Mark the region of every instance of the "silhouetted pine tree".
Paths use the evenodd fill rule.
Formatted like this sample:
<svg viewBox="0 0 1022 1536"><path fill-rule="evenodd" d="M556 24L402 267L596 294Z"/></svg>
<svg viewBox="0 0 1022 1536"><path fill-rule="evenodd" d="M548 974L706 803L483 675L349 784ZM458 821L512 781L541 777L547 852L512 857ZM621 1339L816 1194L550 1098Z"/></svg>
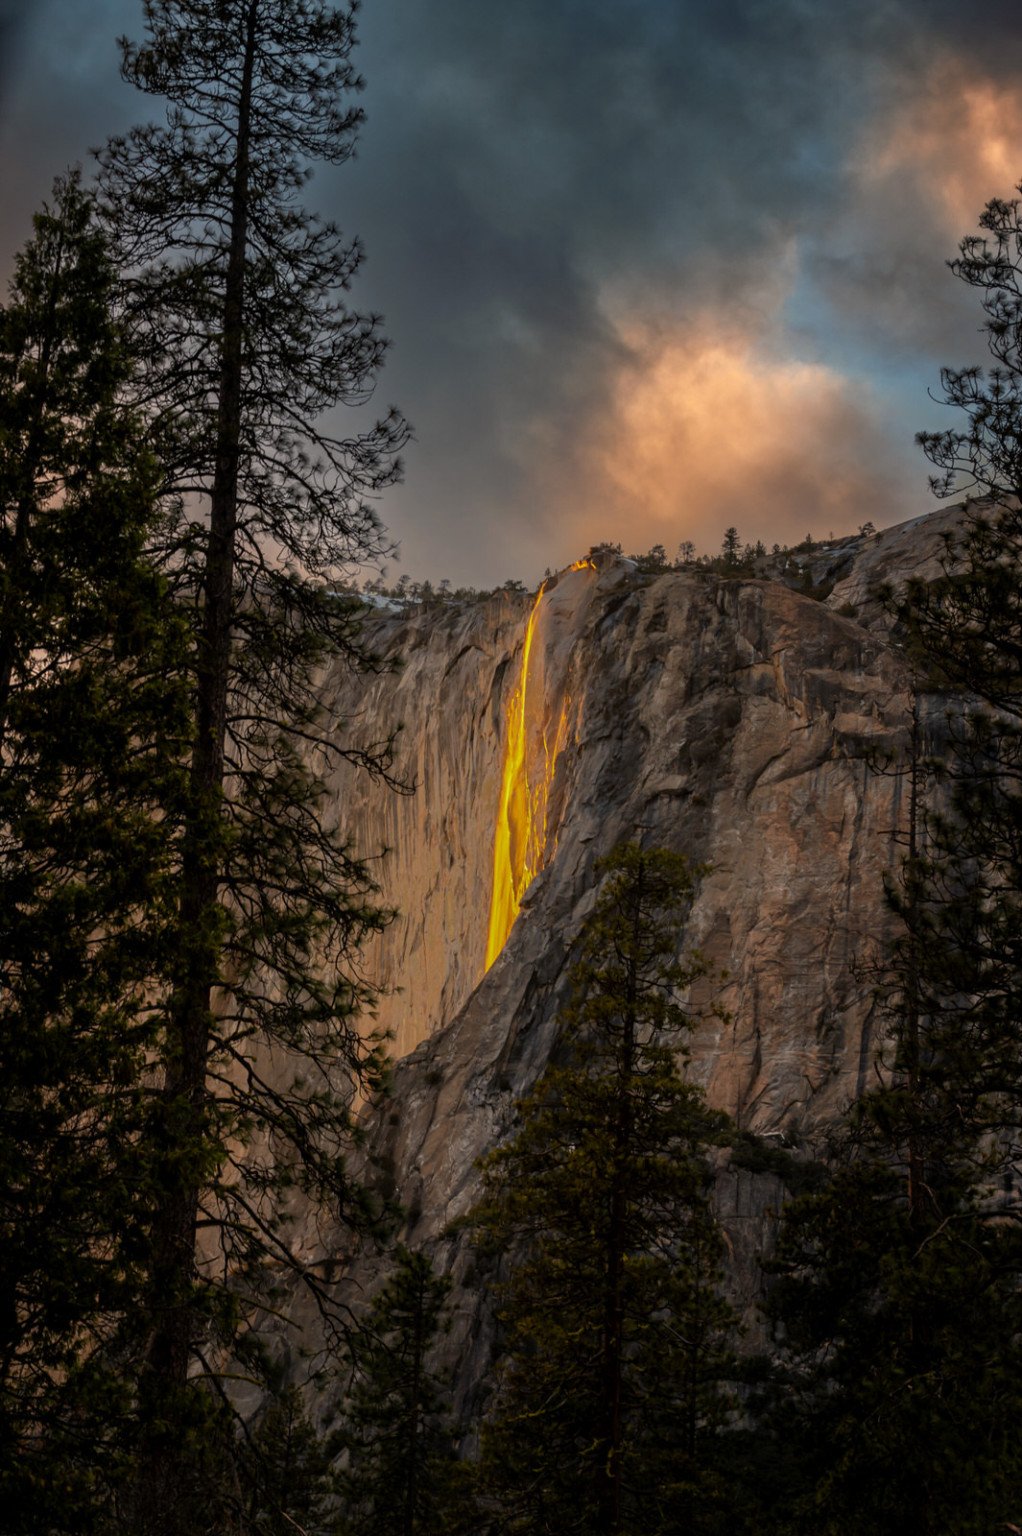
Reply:
<svg viewBox="0 0 1022 1536"><path fill-rule="evenodd" d="M318 1431L310 1420L299 1390L293 1386L272 1392L238 1459L243 1481L242 1494L245 1512L241 1527L247 1536L292 1536L297 1529L307 1536L338 1536L338 1505L331 1462L335 1447L333 1438Z"/></svg>
<svg viewBox="0 0 1022 1536"><path fill-rule="evenodd" d="M281 1233L281 1192L294 1185L351 1225L364 1214L346 1170L352 1079L371 1088L380 1071L378 1044L359 1035L354 1016L370 994L354 956L363 937L383 924L369 870L325 812L322 775L337 756L386 772L386 745L346 746L320 724L314 677L331 656L364 665L355 606L330 590L345 569L378 551L383 534L367 499L394 479L405 424L394 414L343 440L319 424L322 412L367 401L384 349L377 318L350 312L343 297L360 262L360 247L308 215L297 202L310 158L340 163L351 153L361 113L346 102L359 83L351 64L355 9L314 0L146 0L144 44L122 43L125 78L169 102L166 120L111 141L101 156L101 195L125 273L124 314L147 368L139 395L180 513L161 550L165 571L192 617L195 732L188 762L172 987L167 999L163 1095L154 1144L162 1150L161 1197L141 1405L146 1422L135 1519L139 1529L165 1536L181 1528L174 1500L196 1402L193 1369L211 1374L257 1320L273 1267L299 1273L328 1311L323 1264L301 1261ZM198 1234L227 1260L197 1267Z"/></svg>
<svg viewBox="0 0 1022 1536"><path fill-rule="evenodd" d="M399 1246L395 1270L374 1301L361 1333L353 1340L352 1381L339 1438L347 1456L339 1481L342 1511L339 1529L345 1536L443 1536L458 1529L466 1507L453 1446L453 1432L444 1406L445 1392L429 1360L440 1331L449 1282L436 1276L428 1257Z"/></svg>
<svg viewBox="0 0 1022 1536"><path fill-rule="evenodd" d="M884 1080L852 1110L828 1188L788 1211L771 1311L784 1329L788 1401L774 1417L775 1432L794 1447L806 1479L782 1530L812 1529L838 1536L901 1531L968 1536L1017 1524L1022 1500L1022 1459L1012 1427L1022 1411L1022 1231L1019 1176L1022 1163L1022 524L1016 499L1022 486L1020 204L996 201L980 219L988 235L965 240L952 270L981 290L995 369L944 370L945 398L969 416L965 430L921 435L922 446L942 473L934 487L946 494L971 484L994 498L967 508L963 529L948 536L943 576L935 582L911 581L895 607L922 685L949 695L945 743L928 762L938 793L914 809L907 859L890 896L903 924L886 990L891 1019Z"/></svg>
<svg viewBox="0 0 1022 1536"><path fill-rule="evenodd" d="M744 554L736 526L726 528L721 548L720 569L727 574L738 574L744 572L748 562Z"/></svg>
<svg viewBox="0 0 1022 1536"><path fill-rule="evenodd" d="M7 305L0 312L0 960L0 1503L5 1531L85 1531L124 1450L132 1400L122 1370L147 1273L153 1213L152 1171L143 1152L151 1119L146 1067L161 1045L160 1016L151 1003L165 964L172 913L176 815L190 722L184 677L185 631L143 550L157 529L155 466L139 448L140 422L119 404L133 361L111 309L116 274L77 175L59 181L17 263Z"/></svg>
<svg viewBox="0 0 1022 1536"><path fill-rule="evenodd" d="M724 1489L714 1465L715 1438L729 1418L734 1316L720 1294L722 1238L712 1213L709 1150L729 1141L727 1118L707 1109L700 1090L680 1077L677 1055L691 1022L676 997L703 969L700 959L678 960L679 936L691 894L691 872L678 855L625 844L601 866L608 877L584 930L558 1056L520 1107L518 1131L484 1164L486 1193L476 1218L484 1245L507 1254L511 1275L500 1291L504 1346L495 1403L483 1430L481 1482L496 1530L526 1533L711 1531L726 1511Z"/></svg>

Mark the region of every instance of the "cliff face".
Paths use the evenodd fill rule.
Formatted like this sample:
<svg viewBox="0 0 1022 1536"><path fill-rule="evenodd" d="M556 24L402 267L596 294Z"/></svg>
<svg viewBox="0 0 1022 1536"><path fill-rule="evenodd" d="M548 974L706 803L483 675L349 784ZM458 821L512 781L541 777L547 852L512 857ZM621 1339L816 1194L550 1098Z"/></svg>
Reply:
<svg viewBox="0 0 1022 1536"><path fill-rule="evenodd" d="M835 1116L869 1072L873 1047L869 963L887 927L882 876L896 865L905 811L901 779L873 771L877 752L899 757L906 744L910 701L903 667L884 635L834 611L854 591L859 610L868 605L867 569L884 545L862 540L828 606L772 582L724 580L701 572L643 577L623 563L565 571L535 600L508 594L471 607L374 618L376 647L400 665L371 684L339 675L328 680L325 696L350 735L379 740L401 724L396 764L417 791L403 797L356 774L338 775L333 787L362 848L390 847L380 868L384 897L401 912L366 964L392 989L379 1010L399 1056L392 1101L369 1119L369 1157L408 1209L406 1240L429 1245L458 1279L469 1265L466 1244L448 1230L477 1197L475 1162L510 1125L514 1100L530 1087L549 1057L576 934L594 899L594 863L624 838L669 846L707 865L681 948L699 947L715 968L689 1001L696 1018L690 1069L715 1103L756 1132L801 1138ZM754 1254L777 1195L770 1179L724 1173L719 1196L734 1248L739 1288L755 1289ZM486 1310L465 1290L449 1347L466 1393L486 1366ZM932 524L923 540L902 532L891 578L938 549Z"/></svg>

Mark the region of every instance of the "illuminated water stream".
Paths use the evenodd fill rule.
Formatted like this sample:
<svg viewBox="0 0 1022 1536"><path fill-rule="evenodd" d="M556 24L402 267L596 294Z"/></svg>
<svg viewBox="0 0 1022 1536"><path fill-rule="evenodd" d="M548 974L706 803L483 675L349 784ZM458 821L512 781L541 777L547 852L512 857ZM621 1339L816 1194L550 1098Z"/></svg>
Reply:
<svg viewBox="0 0 1022 1536"><path fill-rule="evenodd" d="M491 967L505 945L520 910L521 900L534 877L544 867L548 852L548 801L557 763L567 735L570 699L563 697L553 719L546 697L532 698L529 692L530 672L537 627L548 582L541 585L527 621L519 679L507 709L503 773L494 840L493 881L485 968ZM538 724L541 752L530 751L529 723ZM579 561L570 570L588 568L589 561Z"/></svg>

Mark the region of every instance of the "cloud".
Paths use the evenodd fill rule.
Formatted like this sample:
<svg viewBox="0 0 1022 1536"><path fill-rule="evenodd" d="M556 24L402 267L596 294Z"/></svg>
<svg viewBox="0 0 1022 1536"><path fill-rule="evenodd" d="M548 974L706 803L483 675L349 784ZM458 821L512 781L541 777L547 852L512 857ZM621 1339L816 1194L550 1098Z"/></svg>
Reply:
<svg viewBox="0 0 1022 1536"><path fill-rule="evenodd" d="M110 133L151 112L149 104L119 80L116 35L137 29L141 7L135 0L30 0L22 7L18 0L0 0L0 50L6 46L2 31L5 2L18 46L3 74L4 55L0 52L0 164L3 168L3 202L0 211L0 279L6 279L12 267L12 257L31 232L31 215L49 195L55 178L76 162L89 167L89 151Z"/></svg>
<svg viewBox="0 0 1022 1536"><path fill-rule="evenodd" d="M393 0L381 0L364 14L369 120L359 161L337 184L347 218L364 234L370 257L365 292L385 310L395 346L382 388L402 403L416 426L407 488L389 500L386 515L403 542L406 567L464 580L536 575L558 556L563 513L546 466L559 464L602 495L578 448L607 414L631 345L616 316L661 308L718 311L733 324L758 326L771 284L788 266L800 210L813 203L818 217L830 194L819 172L834 151L818 134L811 154L803 153L807 124L824 118L828 67L809 68L816 27L799 5L637 3L624 8L607 0L553 7L535 0L482 12L459 0L441 0L421 13Z"/></svg>
<svg viewBox="0 0 1022 1536"><path fill-rule="evenodd" d="M899 516L910 485L925 505L925 478L910 440L940 362L972 361L982 353L975 302L943 267L962 236L1008 166L1017 137L1022 41L1014 0L984 0L981 17L951 0L568 0L481 6L477 0L371 0L360 18L368 120L357 160L334 175L316 173L308 202L364 238L370 259L351 296L356 305L383 309L395 345L380 384L381 405L396 399L417 427L405 485L382 506L412 572L483 582L535 575L599 536L651 543L683 512L716 543L723 518L771 540L859 522L856 496L880 499L866 514L881 522ZM0 124L8 255L56 171L114 130L157 109L118 84L113 35L141 29L141 0L35 0ZM721 436L714 466L709 419L683 385L690 373L717 407Z"/></svg>
<svg viewBox="0 0 1022 1536"><path fill-rule="evenodd" d="M862 122L842 168L844 195L840 208L807 241L806 270L831 308L836 336L843 332L890 359L912 357L922 364L983 362L986 347L977 334L981 318L975 299L946 269L962 238L977 229L979 212L992 197L1011 198L1022 174L1022 104L1017 79L1001 80L966 58L939 50L922 71L901 74L881 105Z"/></svg>
<svg viewBox="0 0 1022 1536"><path fill-rule="evenodd" d="M611 438L621 464L635 456L621 430L629 390L652 402L643 377L700 356L694 315L742 361L746 415L758 409L752 391L783 385L787 419L763 427L755 518L771 542L808 517L815 534L843 523L861 495L878 523L899 517L908 488L926 494L907 423L890 428L890 401L862 405L864 387L841 381L918 346L902 325L903 302L891 323L862 322L860 311L884 307L895 209L874 205L879 227L864 217L860 170L848 162L874 111L887 111L925 26L925 7L876 1L852 9L833 4L637 0L626 7L600 0L554 7L536 0L479 13L460 0L438 0L424 13L381 0L365 16L370 122L348 204L368 243L373 298L385 307L396 345L385 383L416 423L418 442L409 455L409 485L387 508L410 568L482 581L517 573L529 578L596 538L661 538L642 501L649 495L698 521L693 535L716 541L731 498L745 496L757 477L713 478L711 444L702 443L695 504L671 466L678 422L653 410L664 445L624 476L603 446ZM921 319L935 343L943 329L944 248L935 242ZM821 295L815 313L803 324L799 283ZM660 313L671 341L659 352L650 340ZM850 332L872 355L843 357ZM727 393L719 357L712 370L722 400ZM813 389L823 389L830 414L812 406ZM788 331L776 319L785 303L794 311ZM913 386L925 404L925 374ZM401 249L394 249L396 198Z"/></svg>
<svg viewBox="0 0 1022 1536"><path fill-rule="evenodd" d="M0 119L4 110L11 77L18 67L23 30L29 15L30 0L0 0Z"/></svg>
<svg viewBox="0 0 1022 1536"><path fill-rule="evenodd" d="M1022 102L1015 81L1010 84L979 75L968 77L961 59L945 54L936 59L911 98L897 104L889 114L868 124L852 163L864 196L908 185L930 204L949 235L961 235L973 229L985 203L993 197L1010 197L1022 178Z"/></svg>
<svg viewBox="0 0 1022 1536"><path fill-rule="evenodd" d="M701 314L669 331L632 322L624 336L629 360L617 373L607 406L590 422L567 467L548 454L539 474L548 504L557 509L559 558L570 558L594 539L620 541L633 553L661 541L669 550L690 538L702 549L716 549L727 525L737 525L744 539L786 543L854 528L883 509L894 519L917 512L921 477L907 472L896 445L889 442L880 404L864 385L820 364L775 355L768 340L722 324L719 314Z"/></svg>

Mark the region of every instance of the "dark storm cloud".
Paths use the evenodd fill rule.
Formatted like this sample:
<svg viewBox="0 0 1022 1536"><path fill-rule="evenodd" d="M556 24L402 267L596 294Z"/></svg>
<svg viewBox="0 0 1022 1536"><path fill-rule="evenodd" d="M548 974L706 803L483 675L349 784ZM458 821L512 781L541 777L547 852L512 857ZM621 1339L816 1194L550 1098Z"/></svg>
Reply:
<svg viewBox="0 0 1022 1536"><path fill-rule="evenodd" d="M801 342L815 358L883 374L923 348L928 355L918 381L919 409L945 342L974 343L976 323L942 266L955 247L944 219L910 178L862 189L849 162L870 123L895 114L940 56L956 55L964 73L1013 83L1020 73L1018 27L1009 7L993 7L967 27L957 4L772 4L571 3L481 7L454 0L418 7L378 0L363 21L371 119L351 201L369 241L373 294L387 307L398 346L392 373L420 431L409 486L400 503L409 563L438 570L412 508L456 504L462 520L460 548L480 562L487 549L555 535L558 509L549 502L552 460L562 473L608 408L628 343L613 318L635 311L668 330L710 310L779 344L771 329L784 302L777 285L796 244L801 287L813 289L825 313ZM626 512L617 537L641 543L643 487L637 485L630 529ZM877 440L871 456L883 467L873 491L892 485L890 443ZM912 476L908 411L898 466ZM817 472L797 508L811 522ZM976 212L987 196L1007 189L977 187Z"/></svg>
<svg viewBox="0 0 1022 1536"><path fill-rule="evenodd" d="M884 48L865 53L864 62L876 83L858 130L856 152L846 170L841 207L805 238L805 266L830 303L836 336L843 329L899 361L982 361L983 343L976 338L980 319L976 303L950 279L946 266L964 236L976 232L979 214L990 197L1012 197L1022 173L1022 37L1015 5L989 3L966 12L960 5L937 0L933 5L901 5L889 16Z"/></svg>
<svg viewBox="0 0 1022 1536"><path fill-rule="evenodd" d="M536 476L536 456L570 452L614 382L623 343L608 320L607 303L653 305L679 317L710 304L740 313L761 308L764 277L778 263L802 207L831 197L821 170L833 160L853 103L822 111L836 84L824 53L812 69L815 23L796 25L788 8L601 4L481 8L451 0L410 12L407 5L379 3L365 19L364 65L369 75L371 117L354 200L370 246L374 295L385 301L399 345L394 373L404 380L421 439L411 478L449 477L466 449L473 456L470 502L480 551L500 538L510 499L517 519L548 531L552 514ZM396 266L387 233L397 223L408 259ZM438 377L437 362L454 354L458 366ZM425 546L413 537L407 540L419 560Z"/></svg>
<svg viewBox="0 0 1022 1536"><path fill-rule="evenodd" d="M666 524L677 502L675 536L713 543L744 497L781 517L789 483L790 520L817 533L860 499L876 498L875 521L914 512L912 485L925 505L925 474L909 444L938 362L975 344L976 317L942 266L960 233L959 213L1011 188L986 184L1011 151L969 156L989 103L1002 123L1022 77L1022 41L1013 4L930 0L518 0L512 5L465 0L366 0L360 20L369 120L355 164L313 180L309 200L364 237L369 256L355 299L384 310L395 346L381 385L381 403L396 398L417 427L405 485L384 507L413 572L489 581L537 572L576 554L589 537L617 537L633 549L672 535ZM117 83L115 34L140 30L138 0L36 0L1 129L8 227L24 223L55 172L113 129L152 109ZM757 458L714 439L706 420L741 436L738 402L756 415ZM769 398L785 402L771 443ZM726 475L707 459L714 452L728 460Z"/></svg>
<svg viewBox="0 0 1022 1536"><path fill-rule="evenodd" d="M1014 78L1022 64L1022 37L1016 0L979 0L974 6L963 6L959 0L916 0L915 4L895 5L892 14L906 51L910 51L914 39L918 44L918 56L923 55L934 39L938 39L959 57L973 59L990 72L1004 79Z"/></svg>
<svg viewBox="0 0 1022 1536"><path fill-rule="evenodd" d="M17 34L19 41L0 116L0 163L3 173L3 198L0 207L0 278L9 274L12 254L29 233L31 215L49 191L54 178L74 163L88 164L89 150L139 111L139 99L119 81L116 36L135 26L142 7L134 0L28 0Z"/></svg>
<svg viewBox="0 0 1022 1536"><path fill-rule="evenodd" d="M0 0L0 116L3 112L8 82L13 72L18 68L19 48L23 26L28 17L30 0Z"/></svg>

